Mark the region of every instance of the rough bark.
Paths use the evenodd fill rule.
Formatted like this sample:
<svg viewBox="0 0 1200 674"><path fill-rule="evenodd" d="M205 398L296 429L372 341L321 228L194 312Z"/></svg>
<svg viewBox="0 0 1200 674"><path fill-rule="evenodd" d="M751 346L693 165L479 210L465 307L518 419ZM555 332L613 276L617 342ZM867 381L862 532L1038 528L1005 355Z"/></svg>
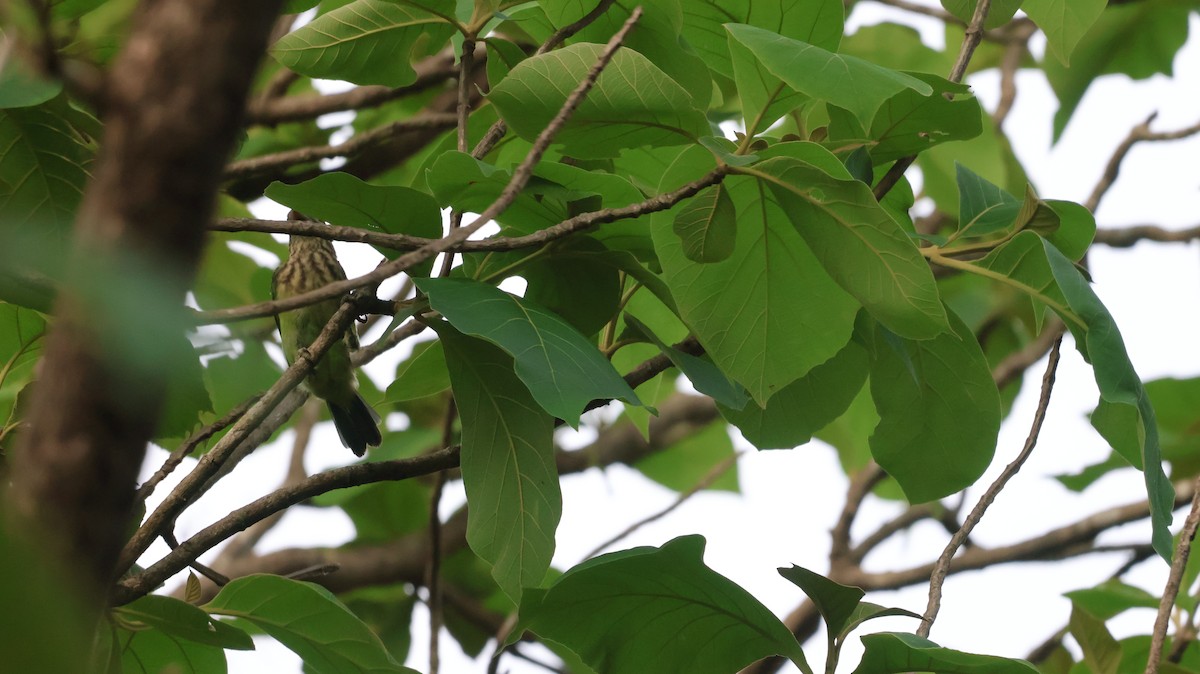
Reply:
<svg viewBox="0 0 1200 674"><path fill-rule="evenodd" d="M240 126L242 107L281 0L245 3L228 0L147 0L136 11L129 37L107 80L103 102L104 136L77 218L71 268L95 271L97 260L169 270L153 280L169 302L180 304L198 263L221 172ZM105 327L93 293L103 292L104 279L75 274L59 297L24 436L13 457L9 510L19 526L34 532L76 575L82 587L96 602L103 598L112 579L115 560L130 526L136 475L157 420L166 374L151 367L130 368L100 344L111 344L114 332ZM121 326L155 339L181 339L179 333L161 336L162 317L149 310L138 313L133 325Z"/></svg>

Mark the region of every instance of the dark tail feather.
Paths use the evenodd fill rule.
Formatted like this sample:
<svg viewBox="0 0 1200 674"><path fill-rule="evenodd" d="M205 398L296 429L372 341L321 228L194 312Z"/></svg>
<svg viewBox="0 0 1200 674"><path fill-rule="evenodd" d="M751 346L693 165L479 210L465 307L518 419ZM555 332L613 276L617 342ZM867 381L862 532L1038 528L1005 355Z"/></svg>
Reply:
<svg viewBox="0 0 1200 674"><path fill-rule="evenodd" d="M375 447L381 445L381 434L378 426L379 418L375 412L357 393L347 408L327 401L338 433L343 445L352 450L356 456L363 456L367 446Z"/></svg>

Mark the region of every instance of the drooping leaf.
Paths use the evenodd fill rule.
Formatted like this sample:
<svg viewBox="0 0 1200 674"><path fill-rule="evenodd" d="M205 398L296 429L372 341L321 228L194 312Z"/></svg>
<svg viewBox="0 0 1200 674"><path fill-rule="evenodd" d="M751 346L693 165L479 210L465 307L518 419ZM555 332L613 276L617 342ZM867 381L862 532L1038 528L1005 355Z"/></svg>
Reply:
<svg viewBox="0 0 1200 674"><path fill-rule="evenodd" d="M863 657L853 674L887 674L912 671L937 672L943 674L1037 674L1038 670L1025 661L992 656L973 654L941 647L929 640L907 633L877 633L861 637L865 650Z"/></svg>
<svg viewBox="0 0 1200 674"><path fill-rule="evenodd" d="M377 636L327 590L317 585L271 575L256 574L235 579L223 587L216 597L203 608L214 614L236 617L253 624L300 656L303 661L316 672L376 673L389 672L416 674L413 670L402 666L393 659Z"/></svg>
<svg viewBox="0 0 1200 674"><path fill-rule="evenodd" d="M779 199L784 211L831 277L863 304L870 313L896 333L914 339L930 338L946 331L946 318L931 271L911 240L874 198L869 187L858 181L838 178L804 161L781 157L767 160L749 169Z"/></svg>
<svg viewBox="0 0 1200 674"><path fill-rule="evenodd" d="M924 96L933 95L933 90L927 83L908 75L850 56L837 54L807 43L784 37L766 30L742 24L726 24L725 29L755 55L765 68L793 89L816 99L827 101L851 111L864 125L868 124L884 101L905 89L911 89Z"/></svg>
<svg viewBox="0 0 1200 674"><path fill-rule="evenodd" d="M731 409L718 401L718 407L723 417L740 430L745 438L759 449L787 449L808 443L813 435L839 417L850 405L867 380L868 360L866 349L851 340L829 360L815 367L802 377L773 395L763 408L752 402L748 403L740 410Z"/></svg>
<svg viewBox="0 0 1200 674"><path fill-rule="evenodd" d="M588 95L554 140L563 145L566 153L579 158L601 158L614 156L623 148L643 146L667 146L685 144L709 133L709 123L685 90L640 53L623 48L617 52ZM533 140L559 111L566 99L596 62L603 48L598 44L581 43L528 59L517 66L488 96L512 130L525 140Z"/></svg>
<svg viewBox="0 0 1200 674"><path fill-rule="evenodd" d="M526 629L571 648L594 670L611 674L643 673L649 661L660 674L727 674L770 654L787 656L807 674L811 673L800 647L785 626L750 594L703 564L704 538L686 535L657 548L642 547L600 556L568 570L546 590L527 591L514 639Z"/></svg>
<svg viewBox="0 0 1200 674"><path fill-rule="evenodd" d="M756 179L732 175L723 182L736 209L738 223L734 252L722 262L701 264L688 260L673 229L674 210L665 211L652 216L652 234L666 281L683 318L719 368L744 387L759 404L836 353L849 338L858 304L833 282L787 219L775 195ZM697 147L682 155L663 176L663 185L674 185L693 179L711 166L711 157Z"/></svg>
<svg viewBox="0 0 1200 674"><path fill-rule="evenodd" d="M1064 66L1069 64L1071 54L1080 40L1099 17L1107 5L1106 0L1024 0L1019 3L1021 7L1046 35L1049 47Z"/></svg>
<svg viewBox="0 0 1200 674"><path fill-rule="evenodd" d="M1074 202L1055 200L1046 200L1045 204L1059 217L1059 229L1044 237L1054 245L1070 260L1077 261L1081 259L1094 239L1096 228L1095 218L1087 208Z"/></svg>
<svg viewBox="0 0 1200 674"><path fill-rule="evenodd" d="M975 337L956 315L950 314L952 331L927 340L911 341L879 332L871 368L871 392L881 419L869 443L875 460L899 483L911 503L922 503L954 493L974 483L989 465L994 454L1001 419L999 395L991 376L991 371Z"/></svg>
<svg viewBox="0 0 1200 674"><path fill-rule="evenodd" d="M486 342L464 336L445 325L437 328L445 349L462 426L461 466L470 512L466 537L473 550L492 565L492 575L506 594L519 603L523 588L540 585L549 567L555 545L554 533L561 516L562 502L554 458L553 419L538 406L513 371L513 361L508 355Z"/></svg>
<svg viewBox="0 0 1200 674"><path fill-rule="evenodd" d="M444 19L409 3L389 2L385 0L355 0L320 16L280 39L271 49L271 53L280 63L297 72L314 78L341 79L360 84L380 84L395 87L407 85L416 80L416 73L410 64L414 56L423 55L432 47L436 50L450 35L452 28Z"/></svg>
<svg viewBox="0 0 1200 674"><path fill-rule="evenodd" d="M483 338L499 346L515 359L517 374L543 409L574 427L587 403L595 399L620 399L635 405L640 404L635 394L595 347L561 318L527 300L513 296L487 284L455 279L420 279L416 282L419 289L428 295L432 306L460 331Z"/></svg>

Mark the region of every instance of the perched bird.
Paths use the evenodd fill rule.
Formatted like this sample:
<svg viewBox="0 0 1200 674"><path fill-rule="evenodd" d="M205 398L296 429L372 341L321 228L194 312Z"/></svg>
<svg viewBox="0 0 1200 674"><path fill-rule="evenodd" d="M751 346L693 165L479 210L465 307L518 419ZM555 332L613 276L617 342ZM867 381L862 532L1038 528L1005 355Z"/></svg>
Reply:
<svg viewBox="0 0 1200 674"><path fill-rule="evenodd" d="M357 333L352 325L341 339L335 343L314 366L307 379L306 386L313 395L326 401L342 443L358 456L363 456L367 446L379 446L381 442L378 416L356 391L357 384L349 350L358 347ZM320 238L292 235L289 242L289 255L273 274L272 291L274 298L283 299L317 289L332 282L346 279L346 275L337 258L331 242ZM335 298L276 315L276 321L280 332L284 353L289 363L293 363L299 350L311 346L340 305L340 300ZM293 212L289 220L305 220Z"/></svg>

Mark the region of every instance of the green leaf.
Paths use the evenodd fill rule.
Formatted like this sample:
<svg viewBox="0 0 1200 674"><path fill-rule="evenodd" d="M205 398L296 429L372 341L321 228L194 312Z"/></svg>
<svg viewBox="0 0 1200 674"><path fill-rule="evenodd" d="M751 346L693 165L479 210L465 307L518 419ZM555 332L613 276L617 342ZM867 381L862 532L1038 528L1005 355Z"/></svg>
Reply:
<svg viewBox="0 0 1200 674"><path fill-rule="evenodd" d="M845 344L852 330L858 304L829 278L804 241L788 222L777 197L760 182L749 177L729 176L723 183L735 207L738 224L734 252L722 262L702 264L688 260L673 229L674 209L655 214L651 220L652 235L666 282L684 319L715 363L726 374L745 387L760 406L775 393L832 356ZM663 185L675 185L697 177L711 166L711 156L698 147L685 152L662 177ZM801 288L805 301L796 301Z"/></svg>
<svg viewBox="0 0 1200 674"><path fill-rule="evenodd" d="M280 39L271 49L271 53L280 63L301 74L316 78L348 80L357 84L380 84L397 88L412 83L417 77L410 63L416 57L438 49L451 34L452 28L444 19L410 5L384 0L356 0L322 15Z"/></svg>
<svg viewBox="0 0 1200 674"><path fill-rule="evenodd" d="M936 146L918 155L917 163L924 178L923 191L933 199L938 209L955 218L959 216L958 212L960 195L957 185L957 165L963 157L969 157L972 171L988 181L1013 194L1022 193L1028 181L1005 136L992 123L982 124L980 134L968 140L952 142Z"/></svg>
<svg viewBox="0 0 1200 674"><path fill-rule="evenodd" d="M709 361L671 347L656 336L652 331L633 315L626 313L624 317L626 324L632 327L643 335L662 351L688 378L698 391L713 398L718 404L738 411L747 405L749 398L744 389L731 381L714 365Z"/></svg>
<svg viewBox="0 0 1200 674"><path fill-rule="evenodd" d="M51 100L62 91L62 81L44 79L41 74L34 70L18 52L10 47L5 59L0 64L0 109L34 106Z"/></svg>
<svg viewBox="0 0 1200 674"><path fill-rule="evenodd" d="M321 674L397 672L411 674L416 672L399 664L391 657L378 637L327 590L317 585L265 574L255 574L231 580L205 608L212 613L240 618L256 626L301 657L307 667Z"/></svg>
<svg viewBox="0 0 1200 674"><path fill-rule="evenodd" d="M992 379L991 372L975 336L957 316L950 313L952 331L928 340L914 341L893 337L880 329L871 368L871 392L881 420L870 440L872 454L881 467L897 480L911 503L927 502L959 491L974 483L992 462L1001 419L999 394Z"/></svg>
<svg viewBox="0 0 1200 674"><path fill-rule="evenodd" d="M438 156L426 174L428 185L441 205L454 207L461 211L481 212L501 194L510 179L510 173L463 153L447 151ZM524 234L544 229L567 218L565 211L556 200L546 199L544 192L551 187L535 177L498 219L501 224Z"/></svg>
<svg viewBox="0 0 1200 674"><path fill-rule="evenodd" d="M266 196L311 218L336 225L362 228L387 233L400 233L429 238L437 238L442 232L441 210L435 200L429 195L408 187L371 185L348 173L330 172L304 182L292 185L276 182L268 186L265 191ZM402 252L390 248L378 247L378 251L390 259L398 257ZM414 268L413 273L428 274L434 262L430 261Z"/></svg>
<svg viewBox="0 0 1200 674"><path fill-rule="evenodd" d="M1013 224L1021 210L1022 202L1011 194L973 172L965 166L956 162L956 175L959 192L959 236L984 236L1005 230Z"/></svg>
<svg viewBox="0 0 1200 674"><path fill-rule="evenodd" d="M519 610L520 621L512 636L516 639L526 629L571 648L594 670L608 674L641 674L652 661L658 674L727 674L769 655L783 655L811 674L801 649L785 626L749 593L703 564L704 539L698 535L673 539L660 548L642 547L600 556L568 570L547 590L529 591Z"/></svg>
<svg viewBox="0 0 1200 674"><path fill-rule="evenodd" d="M64 117L57 112L53 101L37 106L0 110L0 165L0 234L30 247L21 254L45 256L34 262L48 262L65 253L65 245L87 178L92 152ZM10 261L28 263L28 258Z"/></svg>
<svg viewBox="0 0 1200 674"><path fill-rule="evenodd" d="M1081 259L1091 244L1096 231L1095 217L1087 208L1074 202L1054 200L1046 200L1044 203L1059 217L1059 228L1044 237L1059 249L1061 253L1073 262Z"/></svg>
<svg viewBox="0 0 1200 674"><path fill-rule="evenodd" d="M1092 27L1076 46L1073 65L1069 69L1056 60L1046 59L1042 65L1048 79L1060 102L1060 106L1054 118L1054 140L1059 138L1090 85L1099 75L1120 73L1135 79L1145 79L1159 73L1172 75L1175 55L1187 40L1189 14L1200 6L1195 0L1144 0L1139 2L1113 5L1103 11ZM1087 0L1086 6L1093 6L1099 0Z"/></svg>
<svg viewBox="0 0 1200 674"><path fill-rule="evenodd" d="M886 607L868 602L859 601L839 636L843 639L860 625L870 620L885 617L909 617L921 620L924 616L905 609L892 607Z"/></svg>
<svg viewBox="0 0 1200 674"><path fill-rule="evenodd" d="M703 61L681 35L684 29L684 17L680 6L692 0L652 0L641 3L643 12L635 27L625 38L621 46L639 52L691 95L696 108L702 110L708 107L713 91L711 76ZM610 7L571 38L568 43L585 42L604 44L628 20L634 6L618 3ZM595 6L576 0L543 0L542 5L554 25L560 29L583 18Z"/></svg>
<svg viewBox="0 0 1200 674"><path fill-rule="evenodd" d="M707 489L737 492L739 488L737 464L734 459L736 453L726 425L721 423L710 423L701 430L679 441L636 462L633 467L650 479L681 494L694 488L720 466L728 462L723 473L708 485Z"/></svg>
<svg viewBox="0 0 1200 674"><path fill-rule="evenodd" d="M926 46L921 40L920 33L912 27L895 23L881 23L874 25L861 27L852 34L846 37L838 51L873 63L888 63L898 70L935 74L946 74L952 67L953 57ZM945 44L955 44L948 40Z"/></svg>
<svg viewBox="0 0 1200 674"><path fill-rule="evenodd" d="M783 577L799 587L808 596L824 619L830 634L840 635L848 623L865 594L861 588L843 585L802 567L794 565L789 568L779 568L778 571Z"/></svg>
<svg viewBox="0 0 1200 674"><path fill-rule="evenodd" d="M720 184L708 188L684 202L683 206L676 211L672 229L681 239L685 256L694 262L720 262L732 254L735 246L737 229L736 209L724 186Z"/></svg>
<svg viewBox="0 0 1200 674"><path fill-rule="evenodd" d="M561 516L562 503L554 457L553 419L540 409L513 372L511 357L485 342L466 337L446 326L437 326L444 345L463 431L461 465L470 511L467 538L473 550L492 565L492 574L504 592L516 602L520 602L523 587L539 586L549 568L555 545L554 533Z"/></svg>
<svg viewBox="0 0 1200 674"><path fill-rule="evenodd" d="M941 674L1037 674L1038 670L1026 661L985 655L972 654L940 647L936 643L912 634L902 633L877 633L861 637L865 650L863 657L853 674L888 674L896 672L937 672Z"/></svg>
<svg viewBox="0 0 1200 674"><path fill-rule="evenodd" d="M852 56L840 55L807 43L787 38L763 29L741 24L728 24L724 27L733 37L747 47L770 72L792 88L813 98L826 101L851 111L864 126L868 124L884 101L905 89L912 89L924 96L933 95L933 89L926 83L914 77L867 62Z"/></svg>
<svg viewBox="0 0 1200 674"><path fill-rule="evenodd" d="M1044 242L1044 251L1054 278L1071 308L1087 324L1086 339L1076 345L1092 364L1101 398L1093 423L1109 443L1136 466L1142 466L1151 512L1153 548L1166 560L1171 560L1173 548L1169 528L1172 518L1174 490L1162 467L1162 458L1154 412L1144 388L1131 363L1122 338L1114 320L1073 263L1048 242ZM1105 419L1110 423L1098 423L1097 418Z"/></svg>
<svg viewBox="0 0 1200 674"><path fill-rule="evenodd" d="M987 30L997 28L1009 22L1013 17L1017 10L1021 8L1023 0L997 0L991 4L983 26ZM942 7L968 25L972 19L978 0L941 0Z"/></svg>
<svg viewBox="0 0 1200 674"><path fill-rule="evenodd" d="M489 85L493 88L508 75L511 69L524 60L527 56L517 43L498 37L492 36L484 39L488 56L486 64Z"/></svg>
<svg viewBox="0 0 1200 674"><path fill-rule="evenodd" d="M0 303L0 438L8 427L17 421L14 417L18 396L33 377L35 366L42 353L46 328L45 318L38 312L11 304Z"/></svg>
<svg viewBox="0 0 1200 674"><path fill-rule="evenodd" d="M687 0L682 3L685 17L683 35L712 71L738 82L740 91L742 82L740 77L735 77L731 62L728 43L722 30L723 25L731 22L749 25L773 31L782 36L811 44L831 52L837 51L842 36L844 20L844 5L838 0Z"/></svg>
<svg viewBox="0 0 1200 674"><path fill-rule="evenodd" d="M908 236L874 198L870 187L858 181L840 179L804 161L781 157L768 160L747 170L760 179L778 199L784 211L832 278L859 301L870 313L896 333L912 339L931 338L946 331L946 318L932 273L928 265Z"/></svg>
<svg viewBox="0 0 1200 674"><path fill-rule="evenodd" d="M638 406L640 402L632 390L592 344L561 318L532 303L486 284L456 279L417 279L417 287L429 296L431 306L462 332L484 338L508 352L516 360L516 372L540 406L554 416L575 427L585 406L592 400L620 399Z"/></svg>
<svg viewBox="0 0 1200 674"><path fill-rule="evenodd" d="M1068 625L1069 629L1083 652L1083 660L1095 674L1117 674L1121 659L1121 647L1101 620L1082 609L1077 605L1073 605Z"/></svg>
<svg viewBox="0 0 1200 674"><path fill-rule="evenodd" d="M564 152L577 158L602 158L616 156L621 149L643 146L669 146L689 143L709 133L708 121L702 111L696 108L687 91L641 54L627 48L617 52L588 95L554 139L564 146ZM532 141L548 124L597 60L603 49L602 45L581 43L524 60L488 96L510 128L520 137Z"/></svg>
<svg viewBox="0 0 1200 674"><path fill-rule="evenodd" d="M1021 7L1046 35L1050 49L1064 66L1069 64L1071 54L1080 40L1105 9L1107 0L1024 0Z"/></svg>
<svg viewBox="0 0 1200 674"><path fill-rule="evenodd" d="M910 89L905 89L883 102L871 123L864 140L870 141L870 156L875 165L885 164L901 157L918 154L942 143L973 138L981 133L983 114L981 107L968 86L951 82L938 76L915 72L909 74L933 87L934 94L927 96ZM829 130L829 140L854 139L845 129L846 125L833 118Z"/></svg>
<svg viewBox="0 0 1200 674"><path fill-rule="evenodd" d="M185 436L200 422L204 413L212 413L214 409L204 378L205 374L200 355L183 333L164 337L162 346L166 349L168 360L163 367L169 374L165 396L156 431L156 437L176 438Z"/></svg>
<svg viewBox="0 0 1200 674"><path fill-rule="evenodd" d="M866 349L852 340L829 360L816 367L772 396L764 408L750 402L740 410L731 409L718 400L718 408L724 418L739 429L747 440L759 449L789 449L809 442L812 436L838 418L850 405L867 380L868 360Z"/></svg>
<svg viewBox="0 0 1200 674"><path fill-rule="evenodd" d="M160 674L164 672L183 674L225 674L228 670L225 654L221 648L189 641L156 629L131 632L123 632L121 636L121 673L126 674Z"/></svg>
<svg viewBox="0 0 1200 674"><path fill-rule="evenodd" d="M584 236L575 236L556 245L548 252L521 266L516 273L525 278L527 285L524 298L548 309L568 322L584 335L594 335L618 314L621 296L621 282L619 269L604 258L608 252L597 240Z"/></svg>
<svg viewBox="0 0 1200 674"><path fill-rule="evenodd" d="M147 595L129 604L115 609L124 619L137 621L173 636L201 644L236 650L254 650L254 645L250 636L243 631L227 623L214 619L202 609L174 598L158 595Z"/></svg>
<svg viewBox="0 0 1200 674"><path fill-rule="evenodd" d="M1131 608L1146 608L1155 609L1159 606L1160 598L1142 589L1125 583L1117 579L1110 579L1094 587L1068 592L1064 594L1074 605L1099 620L1105 621Z"/></svg>
<svg viewBox="0 0 1200 674"><path fill-rule="evenodd" d="M741 105L746 135L753 137L762 133L781 117L809 101L810 97L790 87L768 69L748 47L729 33L727 50L732 63L733 75Z"/></svg>
<svg viewBox="0 0 1200 674"><path fill-rule="evenodd" d="M443 348L441 342L437 340L416 345L409 357L398 365L395 377L386 390L385 400L390 403L421 398L441 392L451 387Z"/></svg>

